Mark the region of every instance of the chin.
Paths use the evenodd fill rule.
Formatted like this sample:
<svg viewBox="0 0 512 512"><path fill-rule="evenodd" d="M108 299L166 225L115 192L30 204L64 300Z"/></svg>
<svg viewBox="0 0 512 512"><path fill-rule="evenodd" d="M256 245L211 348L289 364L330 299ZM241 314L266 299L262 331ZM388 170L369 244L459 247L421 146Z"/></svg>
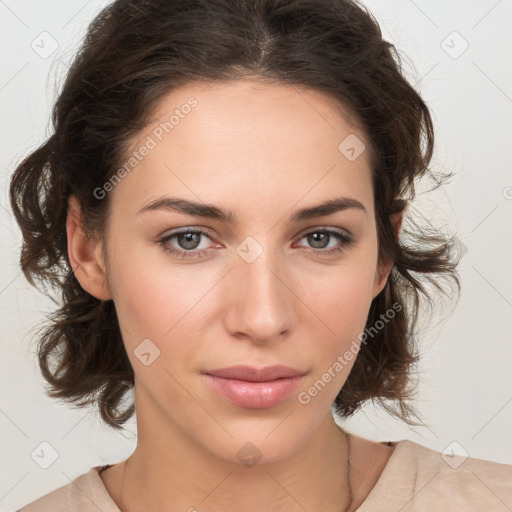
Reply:
<svg viewBox="0 0 512 512"><path fill-rule="evenodd" d="M239 424L237 428L226 426L229 434L223 430L216 435L203 440L203 445L214 456L231 464L237 464L248 467L279 462L285 460L295 454L306 441L304 433L295 435L290 429L291 424L273 420L269 429L269 422L265 422L260 426L255 426L253 421L250 428Z"/></svg>

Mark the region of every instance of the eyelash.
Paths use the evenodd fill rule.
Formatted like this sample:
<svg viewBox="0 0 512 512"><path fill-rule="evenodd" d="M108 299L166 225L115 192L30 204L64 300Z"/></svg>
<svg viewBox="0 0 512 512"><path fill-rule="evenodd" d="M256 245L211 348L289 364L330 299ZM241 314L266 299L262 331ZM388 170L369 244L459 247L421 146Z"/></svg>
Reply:
<svg viewBox="0 0 512 512"><path fill-rule="evenodd" d="M187 251L171 248L169 248L168 242L181 234L195 234L206 235L206 237L211 238L207 231L189 228L188 228L173 232L157 241L164 251L178 258L186 258L190 257L199 258L208 254L208 250L199 250L195 249ZM310 249L314 253L329 256L336 254L340 254L349 246L354 242L353 236L344 233L340 231L323 228L312 230L301 235L300 239L302 239L309 235L321 233L330 235L342 243L341 247L338 247L330 249Z"/></svg>

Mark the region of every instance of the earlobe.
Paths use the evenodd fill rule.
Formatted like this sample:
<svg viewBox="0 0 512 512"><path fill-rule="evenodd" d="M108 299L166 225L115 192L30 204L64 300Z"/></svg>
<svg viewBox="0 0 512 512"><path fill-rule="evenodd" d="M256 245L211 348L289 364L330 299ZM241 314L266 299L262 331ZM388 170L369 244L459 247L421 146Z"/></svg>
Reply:
<svg viewBox="0 0 512 512"><path fill-rule="evenodd" d="M80 283L83 289L100 300L108 300L112 298L107 282L106 270L104 265L103 256L103 249L101 239L92 239L87 236L83 228L80 216L80 205L78 199L73 195L71 195L68 202L68 209L66 227L68 246L68 256L74 272L75 276Z"/></svg>

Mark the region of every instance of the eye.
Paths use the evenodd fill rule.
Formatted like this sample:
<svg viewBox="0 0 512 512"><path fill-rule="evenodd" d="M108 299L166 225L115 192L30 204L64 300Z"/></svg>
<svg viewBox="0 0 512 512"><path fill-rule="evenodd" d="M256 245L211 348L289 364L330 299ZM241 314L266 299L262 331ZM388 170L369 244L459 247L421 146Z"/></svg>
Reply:
<svg viewBox="0 0 512 512"><path fill-rule="evenodd" d="M166 252L171 254L179 258L194 257L202 257L209 252L205 250L197 250L202 237L211 238L206 231L196 229L186 228L180 231L176 231L160 239L158 242ZM179 246L183 247L183 249L175 248L168 243L175 238Z"/></svg>
<svg viewBox="0 0 512 512"><path fill-rule="evenodd" d="M301 237L301 239L307 239L308 243L312 245L314 252L324 255L338 254L342 252L350 245L354 242L353 236L341 231L326 228L322 228L304 233ZM338 241L338 245L327 249L330 241Z"/></svg>

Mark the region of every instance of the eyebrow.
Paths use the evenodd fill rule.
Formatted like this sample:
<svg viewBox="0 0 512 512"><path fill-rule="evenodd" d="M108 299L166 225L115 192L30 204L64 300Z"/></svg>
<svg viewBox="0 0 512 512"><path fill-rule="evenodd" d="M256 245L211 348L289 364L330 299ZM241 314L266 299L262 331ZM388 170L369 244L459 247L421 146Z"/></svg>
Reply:
<svg viewBox="0 0 512 512"><path fill-rule="evenodd" d="M141 214L148 211L165 210L169 210L188 215L207 218L217 220L224 223L232 224L236 222L236 215L234 211L230 210L226 210L210 204L194 202L180 198L166 197L160 197L143 206L138 210L137 214ZM299 222L322 216L326 216L337 212L351 209L355 209L367 214L367 211L363 204L354 198L342 197L337 197L320 203L316 205L298 210L291 215L289 219L290 223Z"/></svg>

